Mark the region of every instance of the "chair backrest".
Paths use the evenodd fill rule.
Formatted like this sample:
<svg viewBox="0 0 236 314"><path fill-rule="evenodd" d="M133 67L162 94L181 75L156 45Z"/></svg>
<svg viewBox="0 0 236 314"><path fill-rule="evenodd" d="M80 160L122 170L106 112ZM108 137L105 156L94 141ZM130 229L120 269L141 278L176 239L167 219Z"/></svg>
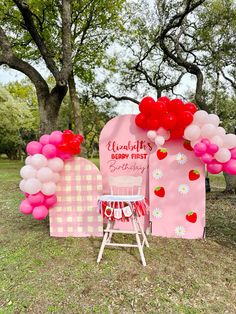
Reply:
<svg viewBox="0 0 236 314"><path fill-rule="evenodd" d="M142 176L110 176L109 179L110 192L114 195L139 195L141 194L142 184Z"/></svg>

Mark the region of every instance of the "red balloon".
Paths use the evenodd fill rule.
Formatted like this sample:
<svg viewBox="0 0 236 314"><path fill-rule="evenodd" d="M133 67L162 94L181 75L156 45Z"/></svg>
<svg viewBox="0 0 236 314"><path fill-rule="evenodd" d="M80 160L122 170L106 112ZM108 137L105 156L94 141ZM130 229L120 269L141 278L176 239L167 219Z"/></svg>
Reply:
<svg viewBox="0 0 236 314"><path fill-rule="evenodd" d="M147 128L146 124L146 120L145 116L141 113L140 112L137 116L136 114L135 120L135 124L139 127L145 129Z"/></svg>
<svg viewBox="0 0 236 314"><path fill-rule="evenodd" d="M190 102L188 104L187 102L184 106L184 110L187 111L191 112L193 115L197 110L197 108L195 104Z"/></svg>
<svg viewBox="0 0 236 314"><path fill-rule="evenodd" d="M167 96L161 96L163 97L159 97L157 101L159 102L159 101L167 104L171 101L170 100Z"/></svg>
<svg viewBox="0 0 236 314"><path fill-rule="evenodd" d="M180 99L176 99L178 98L171 100L168 105L169 111L170 111L174 113L180 112L183 111L184 106L184 102Z"/></svg>
<svg viewBox="0 0 236 314"><path fill-rule="evenodd" d="M176 116L173 114L169 113L165 115L164 116L161 122L161 126L167 130L175 129L173 128L176 126L177 120Z"/></svg>
<svg viewBox="0 0 236 314"><path fill-rule="evenodd" d="M84 137L80 134L76 134L75 136L75 140L79 142L80 143L82 143L84 139Z"/></svg>
<svg viewBox="0 0 236 314"><path fill-rule="evenodd" d="M148 119L146 123L148 131L149 130L157 130L160 126L160 124L158 120L156 119Z"/></svg>
<svg viewBox="0 0 236 314"><path fill-rule="evenodd" d="M73 139L75 135L73 133L71 130L64 130L63 133L62 137L63 135L63 140L67 142Z"/></svg>
<svg viewBox="0 0 236 314"><path fill-rule="evenodd" d="M57 144L57 148L61 151L64 152L68 152L69 147L67 143L62 143L58 145Z"/></svg>
<svg viewBox="0 0 236 314"><path fill-rule="evenodd" d="M173 139L182 138L184 133L184 128L180 128L182 127L178 128L174 128L173 130L171 130L170 134L170 138Z"/></svg>
<svg viewBox="0 0 236 314"><path fill-rule="evenodd" d="M140 112L146 115L151 115L153 111L153 109L155 106L155 101L152 97L146 96L148 97L144 97L141 101L139 105L139 108Z"/></svg>
<svg viewBox="0 0 236 314"><path fill-rule="evenodd" d="M193 118L193 114L191 112L187 111L182 111L184 112L181 112L180 116L179 120L180 118L181 125L186 126L190 124L191 122L192 124Z"/></svg>
<svg viewBox="0 0 236 314"><path fill-rule="evenodd" d="M153 109L153 115L158 117L163 115L167 113L168 112L168 108L166 103L161 101L157 101L155 104L155 107Z"/></svg>

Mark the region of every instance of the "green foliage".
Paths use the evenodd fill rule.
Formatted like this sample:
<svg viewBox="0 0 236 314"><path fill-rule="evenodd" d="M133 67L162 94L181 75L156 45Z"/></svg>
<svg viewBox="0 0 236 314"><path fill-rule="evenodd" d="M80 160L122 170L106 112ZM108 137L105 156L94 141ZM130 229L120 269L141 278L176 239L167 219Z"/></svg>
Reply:
<svg viewBox="0 0 236 314"><path fill-rule="evenodd" d="M89 99L87 95L83 95L79 100L80 107L81 111L81 115L83 123L83 134L85 139L84 144L87 151L88 157L94 157L98 156L99 143L99 139L100 133L105 124L113 117L117 114L114 111L114 107L108 102L99 105L90 99ZM65 97L59 116L58 127L62 130L70 128L73 128L70 109L69 98Z"/></svg>
<svg viewBox="0 0 236 314"><path fill-rule="evenodd" d="M19 83L15 85L11 82L6 88L0 87L0 152L7 154L9 158L14 159L18 157L16 153L20 153L20 150L25 148L26 143L31 139L35 138L36 134L36 128L38 117L35 116L35 110L32 110L30 106L25 100L30 98L27 93L28 87L24 91L24 87L18 89ZM12 90L12 96L9 91ZM16 93L13 93L14 89Z"/></svg>

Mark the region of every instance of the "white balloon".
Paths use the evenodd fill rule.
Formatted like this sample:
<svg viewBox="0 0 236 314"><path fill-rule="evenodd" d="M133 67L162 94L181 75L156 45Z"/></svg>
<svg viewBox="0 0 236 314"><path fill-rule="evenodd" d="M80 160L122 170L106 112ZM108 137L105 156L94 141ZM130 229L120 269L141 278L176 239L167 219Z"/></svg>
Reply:
<svg viewBox="0 0 236 314"><path fill-rule="evenodd" d="M217 130L217 135L222 136L226 134L226 130L222 127L218 127Z"/></svg>
<svg viewBox="0 0 236 314"><path fill-rule="evenodd" d="M57 157L53 158L48 160L48 167L54 172L58 172L62 171L64 167L64 163L62 159ZM149 132L151 132L150 130Z"/></svg>
<svg viewBox="0 0 236 314"><path fill-rule="evenodd" d="M165 141L164 137L157 135L159 136L156 136L155 140L155 144L158 146L160 146L164 144L165 142Z"/></svg>
<svg viewBox="0 0 236 314"><path fill-rule="evenodd" d="M218 127L220 123L220 119L219 119L218 115L214 114L209 114L207 119L207 123L212 124L216 127Z"/></svg>
<svg viewBox="0 0 236 314"><path fill-rule="evenodd" d="M152 130L151 130L147 132L147 136L150 140L154 141L157 134L156 131Z"/></svg>
<svg viewBox="0 0 236 314"><path fill-rule="evenodd" d="M230 149L236 147L236 135L234 134L227 134L223 136L223 146L226 148Z"/></svg>
<svg viewBox="0 0 236 314"><path fill-rule="evenodd" d="M53 171L48 167L44 167L40 168L37 172L37 179L42 183L52 181L53 177Z"/></svg>
<svg viewBox="0 0 236 314"><path fill-rule="evenodd" d="M42 189L41 190L43 194L48 196L51 195L55 194L56 190L56 184L53 182L47 182L42 185Z"/></svg>
<svg viewBox="0 0 236 314"><path fill-rule="evenodd" d="M157 130L157 134L164 137L165 140L168 140L170 137L170 132L165 129L161 127Z"/></svg>
<svg viewBox="0 0 236 314"><path fill-rule="evenodd" d="M60 180L60 173L59 175L56 171L55 173L54 171L52 181L56 183L58 183Z"/></svg>
<svg viewBox="0 0 236 314"><path fill-rule="evenodd" d="M192 124L188 126L185 129L184 134L184 138L191 141L195 141L199 139L201 132L200 127L196 125Z"/></svg>
<svg viewBox="0 0 236 314"><path fill-rule="evenodd" d="M42 186L40 181L38 179L34 178L30 178L28 179L27 179L24 185L25 192L29 193L30 194L34 194L38 193L41 189Z"/></svg>
<svg viewBox="0 0 236 314"><path fill-rule="evenodd" d="M231 156L231 154L229 150L225 148L221 148L215 153L214 158L219 162L224 163L230 160Z"/></svg>
<svg viewBox="0 0 236 314"><path fill-rule="evenodd" d="M215 136L211 138L211 143L218 145L218 147L222 147L223 145L223 140L222 136L216 135Z"/></svg>
<svg viewBox="0 0 236 314"><path fill-rule="evenodd" d="M25 163L26 165L30 165L31 161L31 156L27 156L26 160L25 158Z"/></svg>
<svg viewBox="0 0 236 314"><path fill-rule="evenodd" d="M31 155L31 159L30 163L32 167L33 166L36 169L40 169L42 167L46 167L47 165L47 159L44 155L40 154L36 154L32 156Z"/></svg>
<svg viewBox="0 0 236 314"><path fill-rule="evenodd" d="M212 124L207 124L209 123L205 124L204 124L201 129L201 137L206 138L211 138L216 135L217 131L216 127Z"/></svg>
<svg viewBox="0 0 236 314"><path fill-rule="evenodd" d="M198 110L200 111L196 111L193 116L193 121L192 123L196 125L201 126L205 124L206 122L207 124L208 114L207 112L203 110Z"/></svg>
<svg viewBox="0 0 236 314"><path fill-rule="evenodd" d="M20 181L19 186L19 187L22 192L25 192L25 185L26 179L25 181L24 179Z"/></svg>
<svg viewBox="0 0 236 314"><path fill-rule="evenodd" d="M20 174L22 178L27 179L31 178L36 177L36 175L37 171L31 166L29 165L25 165L27 166L23 166L20 171Z"/></svg>

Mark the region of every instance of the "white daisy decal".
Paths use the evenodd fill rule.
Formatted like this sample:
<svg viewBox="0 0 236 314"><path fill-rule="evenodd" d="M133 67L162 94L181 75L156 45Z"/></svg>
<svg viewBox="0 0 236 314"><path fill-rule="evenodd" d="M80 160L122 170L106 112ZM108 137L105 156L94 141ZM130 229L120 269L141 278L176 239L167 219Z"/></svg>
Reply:
<svg viewBox="0 0 236 314"><path fill-rule="evenodd" d="M175 234L180 237L184 236L185 232L185 228L182 226L177 226L175 229Z"/></svg>
<svg viewBox="0 0 236 314"><path fill-rule="evenodd" d="M184 184L180 184L178 187L178 192L182 194L187 194L188 193L190 189L188 185Z"/></svg>
<svg viewBox="0 0 236 314"><path fill-rule="evenodd" d="M154 169L152 174L153 176L153 178L158 179L160 179L163 175L163 174L162 170L158 169Z"/></svg>
<svg viewBox="0 0 236 314"><path fill-rule="evenodd" d="M162 216L162 210L158 208L155 208L152 213L153 217L157 218L161 218Z"/></svg>
<svg viewBox="0 0 236 314"><path fill-rule="evenodd" d="M180 164L182 165L186 163L188 159L186 155L182 153L178 153L176 156L176 161Z"/></svg>

